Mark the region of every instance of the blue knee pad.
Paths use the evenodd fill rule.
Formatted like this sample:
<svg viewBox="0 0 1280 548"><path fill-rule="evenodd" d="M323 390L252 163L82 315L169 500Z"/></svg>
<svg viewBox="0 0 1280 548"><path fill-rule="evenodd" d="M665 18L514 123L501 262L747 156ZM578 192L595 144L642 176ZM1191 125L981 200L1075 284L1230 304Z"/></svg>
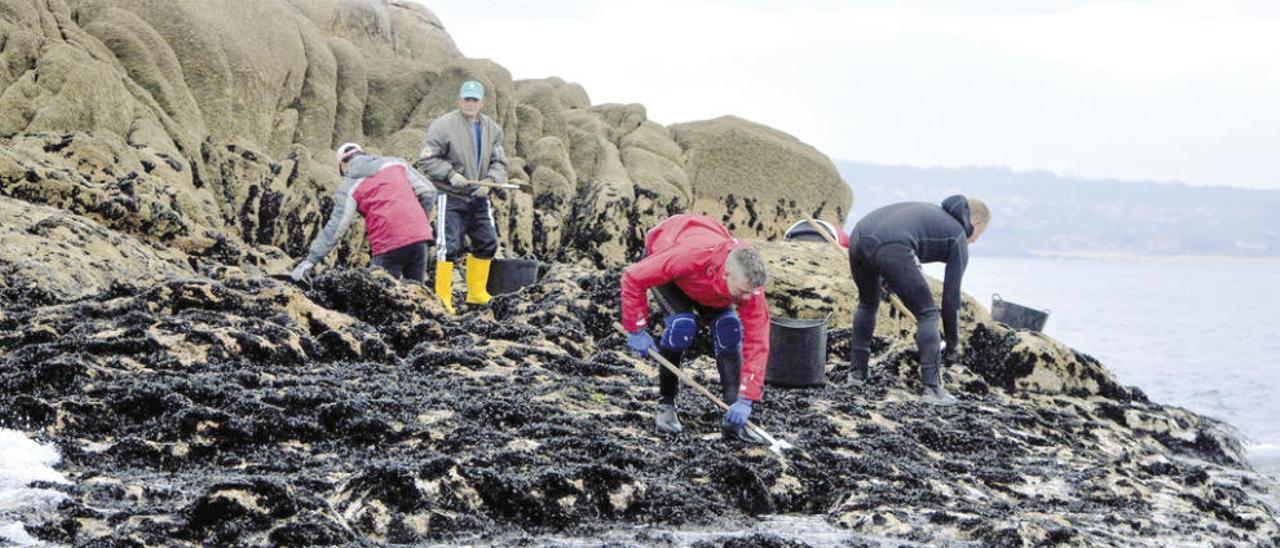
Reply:
<svg viewBox="0 0 1280 548"><path fill-rule="evenodd" d="M729 309L714 318L711 323L712 331L714 336L716 353L720 354L740 350L742 342L742 324L740 318L735 310Z"/></svg>
<svg viewBox="0 0 1280 548"><path fill-rule="evenodd" d="M669 315L664 322L664 330L659 343L661 349L682 352L691 346L697 330L697 322L694 314L686 312Z"/></svg>

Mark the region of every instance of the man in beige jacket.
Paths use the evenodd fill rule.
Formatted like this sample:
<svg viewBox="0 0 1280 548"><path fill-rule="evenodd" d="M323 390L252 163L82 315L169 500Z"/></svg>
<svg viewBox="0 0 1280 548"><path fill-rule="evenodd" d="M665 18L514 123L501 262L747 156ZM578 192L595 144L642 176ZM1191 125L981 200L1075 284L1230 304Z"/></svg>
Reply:
<svg viewBox="0 0 1280 548"><path fill-rule="evenodd" d="M453 276L453 263L467 252L466 279L468 304L487 304L491 298L486 288L491 261L497 250L497 236L488 195L489 187L474 182L506 183L508 164L502 145L503 129L482 112L485 90L481 82L469 80L460 85L458 108L438 118L429 127L419 158L413 165L435 182L441 191L436 203L438 244L435 289L449 311L453 313L451 285Z"/></svg>

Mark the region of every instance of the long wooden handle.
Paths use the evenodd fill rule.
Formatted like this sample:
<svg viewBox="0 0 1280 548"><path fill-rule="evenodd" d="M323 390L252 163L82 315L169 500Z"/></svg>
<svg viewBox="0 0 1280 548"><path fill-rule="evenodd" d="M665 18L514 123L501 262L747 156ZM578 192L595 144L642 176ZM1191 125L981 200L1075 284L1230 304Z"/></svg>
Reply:
<svg viewBox="0 0 1280 548"><path fill-rule="evenodd" d="M813 219L806 218L805 221L827 241L835 247L839 251L843 253L847 250L840 245L833 235L829 233L825 227Z"/></svg>
<svg viewBox="0 0 1280 548"><path fill-rule="evenodd" d="M522 189L520 185L508 183L499 183L480 180L481 181L468 181L469 184L484 187L492 188L515 189Z"/></svg>
<svg viewBox="0 0 1280 548"><path fill-rule="evenodd" d="M692 387L703 396L724 410L729 412L729 406L682 370L663 357L657 350L650 348L647 353L663 367L674 374L683 382ZM771 435L749 419L746 424L768 441L771 445L776 446L777 442ZM621 324L616 321L613 325L618 332L624 335L630 335Z"/></svg>
<svg viewBox="0 0 1280 548"><path fill-rule="evenodd" d="M674 374L682 381L692 387L702 395L725 410L729 411L729 406L696 381L692 379L689 375L666 359L656 350L652 348L648 351L650 357L654 359L662 366ZM625 335L629 334L621 324L615 322L614 326L616 330Z"/></svg>

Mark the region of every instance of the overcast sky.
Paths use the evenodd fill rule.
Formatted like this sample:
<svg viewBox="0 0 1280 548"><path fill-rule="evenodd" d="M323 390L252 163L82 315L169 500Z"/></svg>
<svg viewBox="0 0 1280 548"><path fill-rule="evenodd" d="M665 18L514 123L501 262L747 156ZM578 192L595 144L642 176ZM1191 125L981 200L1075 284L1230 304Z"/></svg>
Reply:
<svg viewBox="0 0 1280 548"><path fill-rule="evenodd" d="M426 0L466 56L493 58L517 79L556 76L584 85L593 102L643 103L653 121L668 124L733 114L789 132L835 159L921 166L1004 166L1020 169L1046 169L1067 175L1156 180L1280 189L1280 1L898 1L894 2L721 0L577 1L553 0Z"/></svg>

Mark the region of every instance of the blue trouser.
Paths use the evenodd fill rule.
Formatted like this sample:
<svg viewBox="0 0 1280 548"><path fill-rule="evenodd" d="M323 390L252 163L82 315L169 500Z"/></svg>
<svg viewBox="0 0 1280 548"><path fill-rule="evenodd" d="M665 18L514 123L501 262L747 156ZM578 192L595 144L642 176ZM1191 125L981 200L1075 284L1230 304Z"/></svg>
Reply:
<svg viewBox="0 0 1280 548"><path fill-rule="evenodd" d="M881 244L873 237L858 237L855 231L852 245L849 249L851 271L859 294L859 302L854 315L850 357L851 369L866 373L868 364L871 340L875 329L876 315L881 297L880 282L882 278L893 293L898 295L917 321L916 339L922 370L939 367L940 355L939 311L936 306L929 286L911 247L905 244L893 242Z"/></svg>
<svg viewBox="0 0 1280 548"><path fill-rule="evenodd" d="M480 259L491 259L495 256L497 248L497 234L488 197L464 199L441 192L437 203L438 213L437 232L436 236L440 244L437 253L437 261L456 261L468 252ZM464 236L468 244L464 246Z"/></svg>
<svg viewBox="0 0 1280 548"><path fill-rule="evenodd" d="M386 270L397 278L408 279L420 283L424 281L427 258L427 241L410 244L382 254L373 256L372 264L376 267Z"/></svg>

